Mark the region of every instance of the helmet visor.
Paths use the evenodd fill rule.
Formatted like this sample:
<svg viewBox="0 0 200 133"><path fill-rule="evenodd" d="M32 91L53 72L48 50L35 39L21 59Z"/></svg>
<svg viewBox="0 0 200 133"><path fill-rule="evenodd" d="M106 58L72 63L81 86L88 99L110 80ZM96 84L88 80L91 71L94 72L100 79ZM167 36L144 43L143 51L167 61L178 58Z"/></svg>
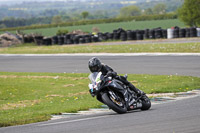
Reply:
<svg viewBox="0 0 200 133"><path fill-rule="evenodd" d="M94 67L90 67L91 72L98 72L98 68L99 70L98 66L92 66Z"/></svg>

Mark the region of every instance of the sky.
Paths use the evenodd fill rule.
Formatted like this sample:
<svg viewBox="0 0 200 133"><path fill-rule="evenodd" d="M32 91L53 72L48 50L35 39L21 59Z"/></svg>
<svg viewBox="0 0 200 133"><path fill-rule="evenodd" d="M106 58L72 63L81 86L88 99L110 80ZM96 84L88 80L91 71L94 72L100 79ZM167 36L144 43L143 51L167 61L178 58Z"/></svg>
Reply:
<svg viewBox="0 0 200 133"><path fill-rule="evenodd" d="M13 4L20 3L26 1L68 1L66 0L0 0L0 4ZM73 0L76 1L88 1L86 0Z"/></svg>
<svg viewBox="0 0 200 133"><path fill-rule="evenodd" d="M40 0L0 0L0 2L4 2L13 1L17 2L18 1L42 1ZM66 0L42 0L45 1L68 1ZM80 1L86 1L88 0L78 0ZM77 0L75 0L77 1L79 1Z"/></svg>

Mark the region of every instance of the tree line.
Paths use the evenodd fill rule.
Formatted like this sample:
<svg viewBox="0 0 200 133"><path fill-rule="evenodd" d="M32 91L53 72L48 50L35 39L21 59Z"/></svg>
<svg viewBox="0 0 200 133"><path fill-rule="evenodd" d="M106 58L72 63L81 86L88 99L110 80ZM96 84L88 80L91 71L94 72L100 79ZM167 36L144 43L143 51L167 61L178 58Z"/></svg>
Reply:
<svg viewBox="0 0 200 133"><path fill-rule="evenodd" d="M28 19L22 18L7 17L1 20L0 23L0 28L18 27L25 26L35 25L52 24L59 24L67 22L71 22L85 20L90 20L97 19L97 20L101 19L114 18L129 17L138 16L151 15L150 17L155 17L152 15L158 15L167 13L166 12L166 5L164 4L158 4L153 7L154 8L150 8L143 10L142 11L139 7L132 5L134 6L128 6L121 8L118 14L118 15L107 17L109 16L107 12L108 11L96 11L95 13L91 13L87 11L84 11L78 14L76 14L72 16L64 14L56 15L59 12L56 10L47 10L42 14L46 16L44 17L33 17ZM152 19L150 18L148 17L148 19Z"/></svg>
<svg viewBox="0 0 200 133"><path fill-rule="evenodd" d="M34 17L29 19L9 17L4 19L0 21L0 31L10 30L17 29L25 29L44 28L60 26L64 26L83 25L89 24L106 23L116 22L131 21L157 20L160 19L175 19L179 17L186 25L191 26L199 26L200 24L200 0L184 0L184 2L182 6L176 11L178 12L171 13L167 13L167 9L165 4L161 3L156 5L151 8L148 8L143 10L138 7L139 6L132 5L124 7L121 8L117 16L111 18L107 18L106 15L104 17L102 16L98 18L88 12L89 11L84 11L80 13L79 13L78 17L74 18L70 18L69 16L63 15L59 15L48 17ZM11 27L18 27L16 28L9 28ZM27 27L22 27L22 26L26 26Z"/></svg>

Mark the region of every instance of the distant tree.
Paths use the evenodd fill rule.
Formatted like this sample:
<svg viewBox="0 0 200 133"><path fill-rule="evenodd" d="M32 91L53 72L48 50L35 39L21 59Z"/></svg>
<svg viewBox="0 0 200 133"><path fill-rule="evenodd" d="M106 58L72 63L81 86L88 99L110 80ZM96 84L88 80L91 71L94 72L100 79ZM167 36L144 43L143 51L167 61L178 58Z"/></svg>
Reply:
<svg viewBox="0 0 200 133"><path fill-rule="evenodd" d="M151 8L147 8L144 12L145 15L153 15L153 10Z"/></svg>
<svg viewBox="0 0 200 133"><path fill-rule="evenodd" d="M52 22L50 23L55 24L59 24L63 22L62 18L60 17L62 16L55 16L52 18Z"/></svg>
<svg viewBox="0 0 200 133"><path fill-rule="evenodd" d="M200 26L200 0L184 0L184 3L181 8L178 9L178 16L186 25L193 26Z"/></svg>
<svg viewBox="0 0 200 133"><path fill-rule="evenodd" d="M126 17L133 16L137 16L141 15L141 9L139 7L132 5L130 6L124 7L120 9L120 13L119 17Z"/></svg>
<svg viewBox="0 0 200 133"><path fill-rule="evenodd" d="M85 11L81 13L82 17L85 19L88 17L89 13L90 12Z"/></svg>
<svg viewBox="0 0 200 133"><path fill-rule="evenodd" d="M165 14L166 12L166 5L162 3L158 4L153 7L153 13L156 14Z"/></svg>

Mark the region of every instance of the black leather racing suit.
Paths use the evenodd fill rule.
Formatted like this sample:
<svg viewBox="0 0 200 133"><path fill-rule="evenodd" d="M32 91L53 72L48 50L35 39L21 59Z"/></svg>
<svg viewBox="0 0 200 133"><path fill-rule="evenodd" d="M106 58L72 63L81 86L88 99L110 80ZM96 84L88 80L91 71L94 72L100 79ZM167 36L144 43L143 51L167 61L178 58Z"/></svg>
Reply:
<svg viewBox="0 0 200 133"><path fill-rule="evenodd" d="M105 76L109 77L110 76L119 80L125 84L125 85L130 86L128 87L136 93L139 93L139 89L138 89L128 81L127 80L127 79L121 76L118 76L117 73L118 72L116 72L110 67L108 65L102 64L102 68L100 70L104 76Z"/></svg>

